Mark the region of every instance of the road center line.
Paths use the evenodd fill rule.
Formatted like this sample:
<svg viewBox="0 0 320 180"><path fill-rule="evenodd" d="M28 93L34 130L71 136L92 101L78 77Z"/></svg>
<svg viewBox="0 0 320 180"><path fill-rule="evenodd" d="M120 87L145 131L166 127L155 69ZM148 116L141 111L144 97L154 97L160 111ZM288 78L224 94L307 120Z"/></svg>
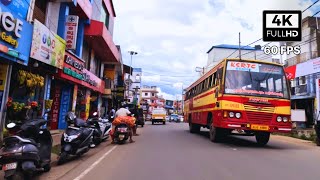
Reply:
<svg viewBox="0 0 320 180"><path fill-rule="evenodd" d="M95 162L90 166L83 172L77 177L73 180L79 180L81 179L87 174L96 166L107 156L118 146L114 146L113 148L108 151L101 157Z"/></svg>

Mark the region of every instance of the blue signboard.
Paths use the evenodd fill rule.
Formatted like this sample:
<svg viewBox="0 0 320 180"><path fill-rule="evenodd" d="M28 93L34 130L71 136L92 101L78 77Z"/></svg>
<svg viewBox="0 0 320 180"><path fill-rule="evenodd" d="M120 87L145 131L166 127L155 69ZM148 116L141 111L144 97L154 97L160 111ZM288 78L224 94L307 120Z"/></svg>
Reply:
<svg viewBox="0 0 320 180"><path fill-rule="evenodd" d="M67 123L65 119L65 117L68 111L69 111L71 96L71 86L66 86L62 88L61 97L60 110L59 117L58 128L61 129L65 129L67 127Z"/></svg>
<svg viewBox="0 0 320 180"><path fill-rule="evenodd" d="M15 12L19 17L21 19L26 19L29 7L30 1L31 0L1 0L1 5L7 7L11 12Z"/></svg>
<svg viewBox="0 0 320 180"><path fill-rule="evenodd" d="M30 56L30 53L32 37L33 28L31 24L30 24L19 16L14 12L3 4L3 1L0 2L1 13L8 12L7 16L1 15L1 19L5 18L6 24L0 23L0 56L13 61L26 65L28 64L28 60ZM11 27L10 24L14 24L14 27ZM19 10L15 12L20 12Z"/></svg>

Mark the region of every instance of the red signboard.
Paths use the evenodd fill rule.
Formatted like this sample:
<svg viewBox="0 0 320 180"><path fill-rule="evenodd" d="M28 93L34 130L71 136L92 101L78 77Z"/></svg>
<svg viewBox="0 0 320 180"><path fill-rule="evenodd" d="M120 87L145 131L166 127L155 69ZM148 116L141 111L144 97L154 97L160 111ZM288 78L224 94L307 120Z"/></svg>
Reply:
<svg viewBox="0 0 320 180"><path fill-rule="evenodd" d="M59 114L60 104L61 89L60 85L56 84L54 89L52 109L51 118L52 119L51 122L50 127L51 125L51 129L57 129L58 127Z"/></svg>
<svg viewBox="0 0 320 180"><path fill-rule="evenodd" d="M285 68L285 72L288 80L294 79L296 76L296 65L292 66Z"/></svg>
<svg viewBox="0 0 320 180"><path fill-rule="evenodd" d="M85 66L84 62L70 53L66 52L65 54L65 58L62 70L58 69L58 76L64 79L70 80L71 81L77 84L82 85L100 93L104 93L104 87L105 83L99 78L95 75L83 67L85 67Z"/></svg>

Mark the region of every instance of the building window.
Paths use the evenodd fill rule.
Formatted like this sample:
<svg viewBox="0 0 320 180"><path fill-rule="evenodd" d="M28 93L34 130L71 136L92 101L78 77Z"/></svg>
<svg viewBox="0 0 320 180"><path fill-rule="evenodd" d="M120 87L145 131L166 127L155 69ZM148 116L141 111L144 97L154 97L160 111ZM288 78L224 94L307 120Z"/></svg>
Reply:
<svg viewBox="0 0 320 180"><path fill-rule="evenodd" d="M43 24L45 24L46 9L47 9L48 0L36 0L35 3L34 9L33 12L33 20L36 19Z"/></svg>
<svg viewBox="0 0 320 180"><path fill-rule="evenodd" d="M148 93L145 93L145 96L148 96Z"/></svg>
<svg viewBox="0 0 320 180"><path fill-rule="evenodd" d="M155 95L153 92L152 94L153 98Z"/></svg>
<svg viewBox="0 0 320 180"><path fill-rule="evenodd" d="M101 21L104 22L104 23L108 30L109 30L109 21L110 15L105 5L103 3L101 14Z"/></svg>

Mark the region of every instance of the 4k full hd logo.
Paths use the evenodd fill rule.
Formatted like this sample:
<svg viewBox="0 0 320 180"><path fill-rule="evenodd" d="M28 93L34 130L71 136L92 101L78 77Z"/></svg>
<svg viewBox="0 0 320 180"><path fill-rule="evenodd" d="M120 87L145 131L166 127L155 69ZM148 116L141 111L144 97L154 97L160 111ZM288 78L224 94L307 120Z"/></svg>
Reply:
<svg viewBox="0 0 320 180"><path fill-rule="evenodd" d="M301 41L301 15L302 15L301 11L295 11L297 10L290 11L270 10L266 10L264 11L263 12L263 41Z"/></svg>

